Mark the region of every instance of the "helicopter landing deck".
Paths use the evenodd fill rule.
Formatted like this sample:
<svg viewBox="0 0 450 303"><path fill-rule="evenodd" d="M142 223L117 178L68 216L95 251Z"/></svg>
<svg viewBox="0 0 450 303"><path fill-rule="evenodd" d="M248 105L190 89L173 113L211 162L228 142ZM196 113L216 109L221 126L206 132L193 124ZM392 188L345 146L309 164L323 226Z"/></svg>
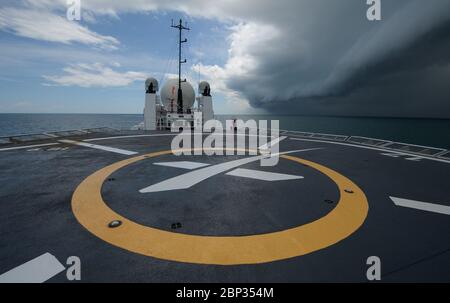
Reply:
<svg viewBox="0 0 450 303"><path fill-rule="evenodd" d="M67 278L58 264L67 269L66 259L76 255L81 263L83 282L366 282L367 260L374 255L382 261L382 281L407 282L422 281L445 282L450 280L450 248L447 237L450 231L449 202L446 192L447 181L450 177L450 160L444 157L446 151L422 147L397 148L394 143L334 137L287 132L281 134L287 138L279 142L280 160L275 167L261 167L255 156L174 156L170 149L174 134L168 132L112 131L106 133L94 133L5 145L0 148L0 209L0 279L17 267L16 279L32 265L35 269L44 261L55 265L51 273L41 273L39 278L49 282L66 282Z"/></svg>

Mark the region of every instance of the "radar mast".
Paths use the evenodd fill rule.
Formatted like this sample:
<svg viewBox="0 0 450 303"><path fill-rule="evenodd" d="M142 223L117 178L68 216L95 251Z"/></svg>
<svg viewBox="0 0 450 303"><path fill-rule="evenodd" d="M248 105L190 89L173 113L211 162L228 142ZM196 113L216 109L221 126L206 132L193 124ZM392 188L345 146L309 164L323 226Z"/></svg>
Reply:
<svg viewBox="0 0 450 303"><path fill-rule="evenodd" d="M185 30L189 30L191 29L183 25L183 22L181 18L178 25L174 25L173 21L172 19L172 23L171 27L179 30L179 41L178 48L179 46L178 66L178 83L177 104L177 113L183 113L183 98L181 84L182 82L186 82L186 79L181 80L181 65L187 62L185 58L182 62L181 57L181 49L182 43L186 43L187 39L182 40L182 31Z"/></svg>

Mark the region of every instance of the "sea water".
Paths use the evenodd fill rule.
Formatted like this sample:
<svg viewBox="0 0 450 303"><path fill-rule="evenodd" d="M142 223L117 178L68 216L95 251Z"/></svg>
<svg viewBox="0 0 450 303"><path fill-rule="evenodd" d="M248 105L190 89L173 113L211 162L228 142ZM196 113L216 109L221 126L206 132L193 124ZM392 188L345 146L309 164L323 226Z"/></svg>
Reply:
<svg viewBox="0 0 450 303"><path fill-rule="evenodd" d="M257 120L279 120L281 129L309 132L313 132L346 135L362 136L395 141L450 149L450 119L385 118L361 117L335 117L313 116L281 115L216 115L216 119L223 122L228 119ZM69 130L100 127L110 127L118 129L129 129L143 121L143 115L137 114L0 114L0 137L21 134L32 134L53 131Z"/></svg>

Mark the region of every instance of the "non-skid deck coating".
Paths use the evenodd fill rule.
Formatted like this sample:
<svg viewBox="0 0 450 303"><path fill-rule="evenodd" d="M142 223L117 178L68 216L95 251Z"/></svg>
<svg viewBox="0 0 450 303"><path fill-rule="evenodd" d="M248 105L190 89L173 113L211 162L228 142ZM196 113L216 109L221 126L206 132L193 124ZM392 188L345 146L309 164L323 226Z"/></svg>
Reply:
<svg viewBox="0 0 450 303"><path fill-rule="evenodd" d="M176 156L166 153L134 162L130 159L169 150L173 134L128 132L113 134L93 134L83 137L71 137L72 141L88 143L95 146L55 140L56 145L33 147L0 151L0 275L46 253L53 255L64 265L69 256L77 256L81 259L82 282L323 282L366 281L367 257L380 256L382 267L382 281L450 281L450 215L434 211L450 206L448 186L450 178L450 163L394 153L389 150L359 146L337 141L327 141L289 136L280 142L280 152L299 151L283 156L276 167L262 167L255 161L218 173L188 188L141 193L143 189L175 177L229 162L248 158L253 156ZM99 194L108 209L122 219L123 225L114 229L108 228L102 214L95 208L87 195L85 215L98 216L98 222L90 222L120 242L109 241L90 226L84 226L72 208L73 194L81 184L103 169L125 161L131 162L111 172L101 184ZM333 226L324 225L312 236L295 239L290 233L273 238L285 244L275 245L263 237L307 227L334 214L342 204L342 199L349 199L349 206L343 214L338 212ZM157 231L159 236L139 245L146 253L138 252L126 246L139 232L129 228L127 220L141 227ZM341 239L324 243L359 219L362 225L354 224ZM219 243L223 248L212 245L193 245L205 239L231 240ZM342 187L320 167L335 173L349 182ZM66 275L60 272L47 282L66 282ZM367 200L366 216L364 206L358 188ZM298 256L290 256L287 250L297 248ZM271 181L250 177L262 174ZM276 181L278 174L291 177ZM313 247L322 241L322 248ZM172 261L179 256L183 262ZM393 201L403 201L397 206Z"/></svg>

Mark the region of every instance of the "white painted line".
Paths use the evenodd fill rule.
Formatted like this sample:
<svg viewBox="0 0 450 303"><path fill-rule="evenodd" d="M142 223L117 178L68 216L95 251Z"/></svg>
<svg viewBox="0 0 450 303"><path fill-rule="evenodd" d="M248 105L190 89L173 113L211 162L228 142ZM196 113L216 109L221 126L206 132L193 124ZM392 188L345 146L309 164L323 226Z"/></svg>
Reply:
<svg viewBox="0 0 450 303"><path fill-rule="evenodd" d="M178 168L187 169L191 170L203 167L210 165L208 164L198 162L184 161L176 161L172 162L157 162L152 164L156 165Z"/></svg>
<svg viewBox="0 0 450 303"><path fill-rule="evenodd" d="M413 157L411 158L405 158L405 160L412 161L416 161L416 162L421 160L424 158L420 157Z"/></svg>
<svg viewBox="0 0 450 303"><path fill-rule="evenodd" d="M381 153L381 155L390 157L395 158L397 158L401 156L400 154L385 153Z"/></svg>
<svg viewBox="0 0 450 303"><path fill-rule="evenodd" d="M255 170L239 168L236 169L230 172L226 173L226 175L241 177L259 180L266 181L280 181L291 180L301 179L305 178L302 176L298 176L286 174L267 172Z"/></svg>
<svg viewBox="0 0 450 303"><path fill-rule="evenodd" d="M63 143L76 145L90 148L102 150L116 153L126 155L134 155L138 153L136 152L130 151L111 147L81 142L70 140L60 140L59 142Z"/></svg>
<svg viewBox="0 0 450 303"><path fill-rule="evenodd" d="M271 141L259 147L260 150L267 150L271 147L286 139L287 137L285 136L281 136L283 137L278 137Z"/></svg>
<svg viewBox="0 0 450 303"><path fill-rule="evenodd" d="M290 138L290 140L301 141L312 142L329 144L347 146L363 149L364 149L387 152L402 155L406 155L414 157L417 157L418 155L413 153L409 153L404 151L400 152L383 148L366 146L353 144L341 142L326 141L322 140L312 139L294 138ZM436 158L425 156L421 156L421 158L438 162L446 163L450 164L450 160L448 160Z"/></svg>
<svg viewBox="0 0 450 303"><path fill-rule="evenodd" d="M35 148L39 147L50 146L58 145L60 143L48 143L46 144L30 145L26 146L22 146L14 147L4 148L0 149L0 151L18 150L25 149Z"/></svg>
<svg viewBox="0 0 450 303"><path fill-rule="evenodd" d="M138 192L142 193L146 193L166 191L174 190L187 189L203 181L216 175L243 165L257 161L267 157L267 155L260 155L236 160L218 164L213 166L210 166L177 176L158 183L142 189ZM270 155L272 157L287 154L317 150L321 148L313 148L309 149L289 151Z"/></svg>
<svg viewBox="0 0 450 303"><path fill-rule="evenodd" d="M46 253L15 268L1 275L0 276L0 283L42 283L48 280L59 273L65 270L65 268L54 256L49 253Z"/></svg>
<svg viewBox="0 0 450 303"><path fill-rule="evenodd" d="M450 206L429 203L399 198L394 197L390 197L390 198L394 203L394 204L398 206L416 209L421 210L448 215L450 215Z"/></svg>
<svg viewBox="0 0 450 303"><path fill-rule="evenodd" d="M82 141L84 142L88 142L99 141L108 140L123 139L132 138L153 137L163 137L176 136L180 133L168 133L166 134L158 134L138 135L134 135L116 136L108 137L96 138L86 139ZM225 135L238 136L256 137L259 135L243 134L231 134L225 133L222 135L227 136ZM211 133L202 133L202 135L211 135ZM192 133L192 135L198 134L200 133ZM269 136L267 137L274 138L274 136L273 136Z"/></svg>
<svg viewBox="0 0 450 303"><path fill-rule="evenodd" d="M410 157L410 155L404 154L386 153L381 153L381 155L390 157L394 158L398 158L402 156L406 156L411 158L403 158L406 160L410 161L414 161L416 162L421 160L424 159L423 157L419 156L414 157Z"/></svg>
<svg viewBox="0 0 450 303"><path fill-rule="evenodd" d="M44 133L42 134L53 138L58 138L58 136L53 134L48 133Z"/></svg>
<svg viewBox="0 0 450 303"><path fill-rule="evenodd" d="M87 139L83 140L84 142L101 141L106 140L123 139L132 138L151 137L155 137L174 136L178 134L174 134L170 133L171 134L158 134L140 135L134 135L116 136L109 137L95 138Z"/></svg>

